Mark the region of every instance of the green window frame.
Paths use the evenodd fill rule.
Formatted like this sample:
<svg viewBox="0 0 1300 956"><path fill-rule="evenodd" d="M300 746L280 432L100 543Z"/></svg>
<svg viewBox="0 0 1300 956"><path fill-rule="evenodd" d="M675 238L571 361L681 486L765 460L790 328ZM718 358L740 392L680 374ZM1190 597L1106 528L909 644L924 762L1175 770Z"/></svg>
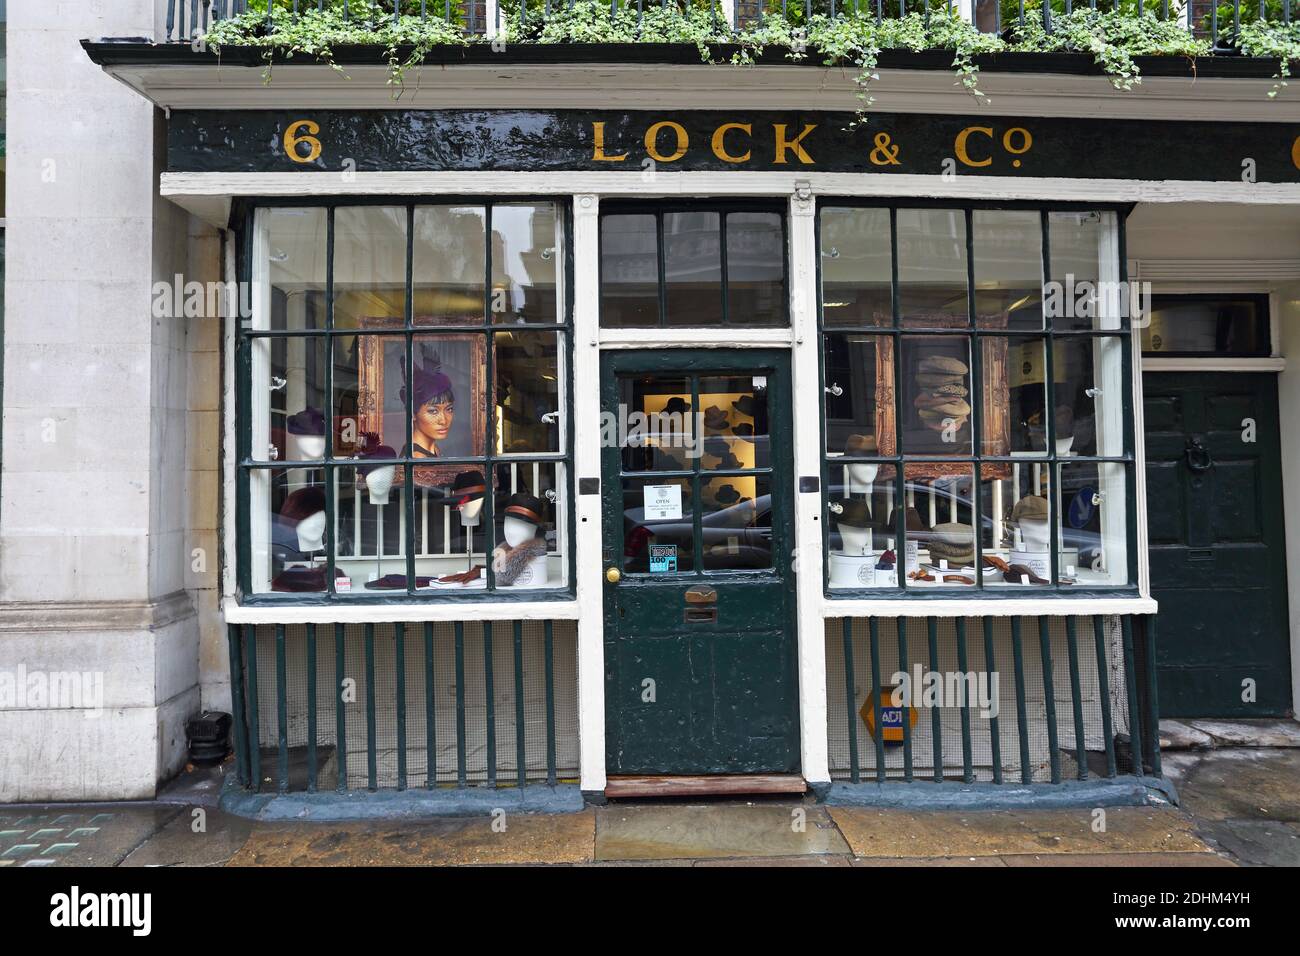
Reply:
<svg viewBox="0 0 1300 956"><path fill-rule="evenodd" d="M573 464L572 327L573 306L572 213L570 196L466 197L386 197L340 197L280 200L242 204L236 209L238 274L251 293L242 297L236 339L236 585L241 604L375 604L569 600L573 596L575 521ZM337 502L339 484L345 473L357 476L359 457L342 453L336 445L336 356L341 340L352 339L359 354L359 339L372 337L377 343L400 343L403 383L406 368L421 368L416 353L422 340L439 341L444 335L481 342L483 397L481 452L436 458L413 457L411 401L403 397L405 446L373 460L397 468L400 493L405 586L390 590L368 590L358 582L345 591L336 588L336 565L350 557L338 554L341 518ZM268 486L277 471L314 471L313 485L323 485L325 499L324 586L320 591L286 592L255 588L252 521L275 518L254 514L252 485L257 475L266 473ZM336 326L336 225L341 210L379 209L405 211L404 287L398 282L404 309L384 328ZM416 546L417 498L430 494L416 478L416 469L434 465L480 470L488 482L477 536L468 539L485 572L486 587L458 590L420 588ZM290 343L324 356L319 392L325 401L324 453L318 458L294 460L254 454L254 352L283 352ZM324 284L317 292L324 314L309 328L269 328L269 321L255 322L267 251L258 244L258 214L292 210L323 210L326 219ZM482 313L443 321L420 321L414 306L421 277L415 274L416 218L422 209L481 209L483 221ZM497 355L518 334L553 337L558 419L554 449L510 453L497 449L499 385ZM554 321L530 321L502 316L500 273L508 290L512 278L503 272L507 255L493 229L493 215L503 207L551 206L557 243L540 254L554 259ZM554 550L548 550L548 561L558 560L561 573L544 587L512 589L498 582L490 552L502 538L502 511L513 490L535 490L553 517ZM439 486L438 505L452 506L450 486ZM552 488L542 489L539 473L550 474ZM465 554L448 551L435 556L465 558ZM274 390L283 384L269 381L260 386ZM388 362L387 352L380 348L380 365Z"/></svg>
<svg viewBox="0 0 1300 956"><path fill-rule="evenodd" d="M1133 396L1133 326L1126 306L1101 306L1108 314L1080 328L1076 317L1058 317L1059 288L1072 289L1052 268L1053 222L1097 215L1113 256L1098 254L1098 272L1105 273L1107 260L1121 291L1126 289L1124 221L1128 208L1110 205L829 199L818 203L817 218L819 365L824 396L822 418L822 474L824 510L823 546L827 555L823 583L826 596L839 599L1089 597L1112 597L1136 594L1138 561ZM976 305L987 293L975 267L982 251L995 258L993 249L981 250L973 219L985 213L1015 213L1027 219L1036 215L1041 261L1029 263L1041 280L1042 325L997 327ZM910 445L902 419L910 388L905 376L909 347L917 355L932 344L946 342L967 345L969 439L951 454ZM986 376L1017 372L1004 359L1000 368L986 368L985 355L1014 348L1017 340L1032 340L1043 356L1041 451L1032 452L992 446L991 418L986 401ZM941 322L909 314L900 289L900 219L927 212L943 213L963 225L947 248L905 247L913 278L932 256L965 266L965 280L953 283L954 302L964 290L965 303ZM1075 437L1058 435L1057 397L1062 387L1074 385L1095 402L1104 391L1095 380L1085 389L1052 366L1063 350L1105 355L1110 384L1117 383L1121 394L1104 397L1111 427L1103 450L1100 437L1090 455L1063 450ZM1001 531L1022 542L1004 520L1004 497L986 501L985 484L1011 482L1003 475L1014 474L1021 487L1030 471L1034 495L1049 499L1048 542L1038 583L1018 571L1007 577L987 560L1016 550L1004 546ZM882 380L879 392L892 404L892 440L883 452L879 435L853 435L854 442L844 443L845 430L865 431L860 418L846 423L832 413L844 396L848 366L842 343L853 338L890 358L862 377L874 391L877 369L892 371L892 380ZM1068 474L1094 472L1098 489L1080 488L1079 509L1098 519L1112 495L1111 536L1097 535L1102 570L1092 552L1092 567L1065 567L1082 532L1063 530L1061 511L1075 521L1074 500L1067 510L1060 491ZM925 511L922 500L928 487L930 513L935 514L935 488L951 482L936 511L969 528L973 567L951 567L935 558L926 545L946 544L933 523L910 527L913 517L898 501ZM857 467L867 490L873 544L862 548L859 565L877 563L860 578L845 574L842 554L858 555L837 528L847 498L853 497ZM841 213L870 213L880 227L875 237L877 255L849 255L852 264L837 263L842 250L825 241L827 220ZM875 312L845 298L843 285L852 286L854 269L875 279L861 282L862 302L875 297ZM933 581L910 581L909 555L897 542L916 543L916 565L945 565L929 569ZM833 309L857 304L861 313L846 321L836 318ZM827 274L851 277L829 298ZM890 515L876 515L878 493L888 498ZM1105 555L1105 547L1123 546L1122 562ZM949 479L924 474L945 469L962 473ZM877 569L889 563L884 551L893 551L894 569ZM1022 495L1014 484L1010 492L1017 503ZM860 505L850 505L850 514L865 513ZM873 426L881 421L873 402ZM921 385L911 384L919 403ZM1124 497L1115 509L1114 492ZM874 547L877 532L886 539Z"/></svg>

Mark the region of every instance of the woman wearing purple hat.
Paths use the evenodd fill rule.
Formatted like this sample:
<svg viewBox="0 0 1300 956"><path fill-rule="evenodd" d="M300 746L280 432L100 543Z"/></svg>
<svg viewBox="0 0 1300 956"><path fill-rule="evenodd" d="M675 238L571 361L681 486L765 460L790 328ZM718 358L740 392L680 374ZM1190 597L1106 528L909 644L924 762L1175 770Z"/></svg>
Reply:
<svg viewBox="0 0 1300 956"><path fill-rule="evenodd" d="M437 351L430 344L420 344L419 349L423 360L414 369L414 375L408 374L403 362L404 384L400 396L405 403L410 390L412 417L412 446L403 450L415 458L440 458L439 443L446 440L454 421L454 408L455 398L451 379L441 371L441 360Z"/></svg>

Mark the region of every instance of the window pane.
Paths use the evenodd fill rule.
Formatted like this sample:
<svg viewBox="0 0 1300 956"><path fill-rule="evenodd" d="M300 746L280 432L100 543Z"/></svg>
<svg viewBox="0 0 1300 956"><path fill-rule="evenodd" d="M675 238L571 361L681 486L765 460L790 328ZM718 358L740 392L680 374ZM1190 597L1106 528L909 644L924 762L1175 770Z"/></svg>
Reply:
<svg viewBox="0 0 1300 956"><path fill-rule="evenodd" d="M690 480L686 478L624 478L622 484L624 519L623 540L624 544L623 569L630 573L670 574L688 572L694 570L694 550L693 509Z"/></svg>
<svg viewBox="0 0 1300 956"><path fill-rule="evenodd" d="M1263 296L1154 296L1148 325L1141 329L1143 355L1159 356L1175 354L1249 356L1268 356L1271 350L1267 298Z"/></svg>
<svg viewBox="0 0 1300 956"><path fill-rule="evenodd" d="M486 267L485 234L486 211L482 206L420 206L415 209L413 244L413 320L416 325L483 324L485 305L484 280Z"/></svg>
<svg viewBox="0 0 1300 956"><path fill-rule="evenodd" d="M491 309L494 323L516 324L529 323L554 324L557 320L558 311L556 278L560 247L555 206L551 203L536 204L500 204L492 207L492 288Z"/></svg>
<svg viewBox="0 0 1300 956"><path fill-rule="evenodd" d="M975 210L972 214L976 320L979 327L987 328L1043 329L1042 303L1042 239L1041 216L1038 211Z"/></svg>
<svg viewBox="0 0 1300 956"><path fill-rule="evenodd" d="M981 466L983 523L981 543L984 550L984 582L986 586L1043 586L1050 583L1050 522L1051 518L1050 465L1045 462L986 463Z"/></svg>
<svg viewBox="0 0 1300 956"><path fill-rule="evenodd" d="M325 311L328 211L322 208L259 209L257 216L262 241L257 253L265 265L270 298L266 303L267 315L255 317L255 327L280 331L325 328Z"/></svg>
<svg viewBox="0 0 1300 956"><path fill-rule="evenodd" d="M1060 466L1059 500L1061 554L1059 567L1062 579L1085 586L1119 586L1128 584L1126 508L1127 494L1127 466L1119 463L1074 463Z"/></svg>
<svg viewBox="0 0 1300 956"><path fill-rule="evenodd" d="M1126 387L1123 359L1128 340L1121 336L1056 339L1054 356L1054 372L1057 425L1057 453L1105 457L1121 457L1124 452L1123 394Z"/></svg>
<svg viewBox="0 0 1300 956"><path fill-rule="evenodd" d="M881 208L859 208L825 207L820 214L820 255L823 321L826 326L893 326L893 316L889 210Z"/></svg>
<svg viewBox="0 0 1300 956"><path fill-rule="evenodd" d="M481 332L415 335L413 343L413 376L407 377L400 349L387 344L382 371L384 396L391 396L393 387L397 387L398 409L409 409L412 438L409 453L416 459L480 457L486 452L486 340ZM464 466L431 464L416 467L415 480L418 486L449 486ZM387 439L390 433L386 424L381 433ZM399 427L405 427L405 421L399 417Z"/></svg>
<svg viewBox="0 0 1300 956"><path fill-rule="evenodd" d="M530 588L561 587L566 583L567 571L560 544L567 520L564 500L560 492L564 466L551 462L512 462L497 464L494 505L495 547L492 560L496 589L503 590Z"/></svg>
<svg viewBox="0 0 1300 956"><path fill-rule="evenodd" d="M326 502L323 470L316 468L299 469L255 469L250 472L250 511L252 528L251 555L251 583L254 593L279 592L325 592L327 578L325 549L326 529Z"/></svg>
<svg viewBox="0 0 1300 956"><path fill-rule="evenodd" d="M892 465L833 463L830 469L826 500L833 503L826 516L829 528L829 583L831 588L841 589L897 587L897 554L895 529L887 521L893 512L897 485L897 468Z"/></svg>
<svg viewBox="0 0 1300 956"><path fill-rule="evenodd" d="M1115 240L1115 214L1108 212L1055 212L1049 214L1050 259L1052 287L1047 290L1045 311L1056 329L1116 329L1120 327L1120 309L1127 296L1120 296L1118 250Z"/></svg>
<svg viewBox="0 0 1300 956"><path fill-rule="evenodd" d="M901 392L898 410L902 452L909 455L972 455L972 428L970 422L970 368L969 339L964 336L910 336L902 338ZM937 472L919 465L914 469L909 468L908 476L933 477Z"/></svg>
<svg viewBox="0 0 1300 956"><path fill-rule="evenodd" d="M769 479L761 476L732 476L703 479L701 483L701 523L704 539L704 570L734 570L770 568L772 564L772 502Z"/></svg>
<svg viewBox="0 0 1300 956"><path fill-rule="evenodd" d="M1008 384L1011 454L1022 456L1045 456L1047 452L1047 425L1045 417L1047 387L1045 339L1036 337L1012 337L1007 340L1008 358ZM1056 428L1063 435L1068 433L1069 418L1064 409L1057 413Z"/></svg>
<svg viewBox="0 0 1300 956"><path fill-rule="evenodd" d="M824 357L826 382L825 407L827 454L832 455L846 454L862 457L894 453L893 424L895 415L893 399L892 342L888 337L848 333L832 333L824 337ZM882 434L887 451L881 451Z"/></svg>
<svg viewBox="0 0 1300 956"><path fill-rule="evenodd" d="M776 213L738 212L726 216L726 244L728 291L728 323L744 327L782 326L787 324L784 280L785 268L785 246L781 216Z"/></svg>
<svg viewBox="0 0 1300 956"><path fill-rule="evenodd" d="M559 344L562 340L558 333L514 330L500 330L494 336L496 380L494 395L495 432L494 445L497 454L555 452L561 449L562 404L560 388Z"/></svg>
<svg viewBox="0 0 1300 956"><path fill-rule="evenodd" d="M611 328L646 327L659 325L659 287L656 216L644 214L626 215L601 216L601 324Z"/></svg>
<svg viewBox="0 0 1300 956"><path fill-rule="evenodd" d="M720 218L717 212L690 211L665 213L663 217L666 324L670 326L707 326L720 324L722 319Z"/></svg>
<svg viewBox="0 0 1300 956"><path fill-rule="evenodd" d="M898 209L897 214L898 246L898 278L901 321L904 327L928 328L967 327L969 323L966 224L964 211L935 209Z"/></svg>
<svg viewBox="0 0 1300 956"><path fill-rule="evenodd" d="M909 482L908 542L917 544L919 569L906 575L907 587L961 588L974 586L977 580L975 569L975 541L973 495L973 466L965 464L951 467L948 475L922 482Z"/></svg>
<svg viewBox="0 0 1300 956"><path fill-rule="evenodd" d="M702 425L691 404L691 384L688 378L642 375L621 377L619 381L620 405L618 419L614 424L620 433L612 437L622 447L622 468L627 471L692 471L702 448L697 438Z"/></svg>
<svg viewBox="0 0 1300 956"><path fill-rule="evenodd" d="M766 467L770 464L766 380L760 376L737 377L701 377L699 384L699 402L703 409L702 422L704 437L701 467L707 470L736 470L744 468Z"/></svg>
<svg viewBox="0 0 1300 956"><path fill-rule="evenodd" d="M249 343L252 371L253 393L250 454L257 460L304 461L321 459L325 455L328 403L325 393L326 340L322 337L255 338Z"/></svg>
<svg viewBox="0 0 1300 956"><path fill-rule="evenodd" d="M333 265L334 299L334 328L339 329L359 329L374 324L377 319L388 318L404 322L406 304L407 212L405 207L341 207L336 210Z"/></svg>
<svg viewBox="0 0 1300 956"><path fill-rule="evenodd" d="M398 477L402 469L400 465L376 464L334 469L336 510L335 567L344 574L353 593L365 590L378 593L407 590L405 532L406 522L404 510L407 487ZM379 462L396 454L390 449L375 447L363 453ZM426 577L417 580L417 587L429 583Z"/></svg>

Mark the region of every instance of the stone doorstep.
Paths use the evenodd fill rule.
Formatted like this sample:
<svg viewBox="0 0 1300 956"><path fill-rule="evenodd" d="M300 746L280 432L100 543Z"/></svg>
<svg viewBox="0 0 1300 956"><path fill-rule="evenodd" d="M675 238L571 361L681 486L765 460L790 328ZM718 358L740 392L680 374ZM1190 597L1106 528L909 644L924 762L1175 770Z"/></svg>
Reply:
<svg viewBox="0 0 1300 956"><path fill-rule="evenodd" d="M1300 721L1283 719L1240 720L1195 719L1164 719L1159 722L1162 750L1199 750L1229 747L1270 748L1300 748Z"/></svg>

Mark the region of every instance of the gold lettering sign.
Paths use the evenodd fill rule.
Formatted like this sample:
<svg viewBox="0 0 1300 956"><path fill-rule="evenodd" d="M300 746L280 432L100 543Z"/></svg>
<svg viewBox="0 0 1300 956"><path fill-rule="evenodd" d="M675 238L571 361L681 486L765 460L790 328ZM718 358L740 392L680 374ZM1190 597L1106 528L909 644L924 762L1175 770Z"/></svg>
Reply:
<svg viewBox="0 0 1300 956"><path fill-rule="evenodd" d="M616 156L606 156L605 151L605 121L593 122L594 153L592 161L619 162L625 161L628 155L626 152Z"/></svg>
<svg viewBox="0 0 1300 956"><path fill-rule="evenodd" d="M752 124L732 123L721 124L714 132L712 139L712 149L715 156L722 161L732 163L741 163L748 162L752 155L752 150L747 149L742 155L734 156L727 152L725 146L725 135L730 130L740 130L748 135L752 133Z"/></svg>
<svg viewBox="0 0 1300 956"><path fill-rule="evenodd" d="M1298 169L1300 169L1300 137L1297 137L1293 143L1291 151L1291 158L1294 166Z"/></svg>
<svg viewBox="0 0 1300 956"><path fill-rule="evenodd" d="M316 136L320 131L319 125L311 120L304 119L293 122L286 128L283 138L283 143L286 154L294 162L304 164L313 162L320 157L322 150L322 144ZM308 154L304 157L299 151L297 146L302 143L308 144L309 150ZM299 135L304 128L308 134Z"/></svg>
<svg viewBox="0 0 1300 956"><path fill-rule="evenodd" d="M648 128L645 137L645 145L647 153L653 161L666 163L675 161L684 156L689 145L689 137L684 127L676 122L668 121L662 121L654 124ZM663 155L658 151L657 140L659 132L665 128L673 130L677 139L676 151L669 155Z"/></svg>
<svg viewBox="0 0 1300 956"><path fill-rule="evenodd" d="M968 152L968 138L975 133L980 133L992 139L993 129L989 127L974 126L966 128L959 132L954 142L954 148L957 158L965 165L975 168L988 166L992 164L992 157L977 161L971 158Z"/></svg>
<svg viewBox="0 0 1300 956"><path fill-rule="evenodd" d="M816 124L806 124L802 132L791 140L786 139L786 124L774 124L776 142L774 164L785 164L787 161L785 153L792 150L803 164L814 164L814 159L802 148L801 141L816 128Z"/></svg>

